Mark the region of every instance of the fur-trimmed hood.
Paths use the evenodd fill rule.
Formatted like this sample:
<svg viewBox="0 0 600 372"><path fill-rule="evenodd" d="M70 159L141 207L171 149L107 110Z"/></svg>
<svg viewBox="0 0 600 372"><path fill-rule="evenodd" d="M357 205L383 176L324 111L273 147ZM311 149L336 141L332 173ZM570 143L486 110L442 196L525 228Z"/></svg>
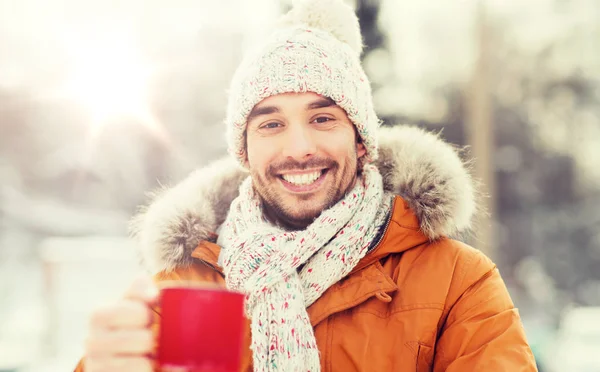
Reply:
<svg viewBox="0 0 600 372"><path fill-rule="evenodd" d="M385 189L401 196L408 204L419 220L421 230L431 241L443 236L453 236L469 229L476 209L474 184L467 165L461 160L457 149L441 140L438 136L414 127L398 126L391 128L380 128L379 133L379 159L376 163L383 177ZM249 174L239 167L234 159L228 157L197 170L173 188L163 188L153 194L151 203L141 209L132 221L131 230L138 244L144 265L152 272L169 271L180 265L187 265L192 261L191 253L202 240L215 241L217 228L224 222L231 202L238 194L239 185Z"/></svg>

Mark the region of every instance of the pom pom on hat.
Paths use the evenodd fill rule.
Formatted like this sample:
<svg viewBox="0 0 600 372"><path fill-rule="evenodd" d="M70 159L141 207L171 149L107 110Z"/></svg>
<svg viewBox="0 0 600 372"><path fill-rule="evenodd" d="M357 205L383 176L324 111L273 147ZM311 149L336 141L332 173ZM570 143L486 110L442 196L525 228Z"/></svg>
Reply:
<svg viewBox="0 0 600 372"><path fill-rule="evenodd" d="M333 35L339 40L347 44L359 55L362 53L363 45L360 30L359 21L353 9L341 0L294 0L292 9L279 20L278 25L283 26L291 26L303 24L309 27L327 31Z"/></svg>

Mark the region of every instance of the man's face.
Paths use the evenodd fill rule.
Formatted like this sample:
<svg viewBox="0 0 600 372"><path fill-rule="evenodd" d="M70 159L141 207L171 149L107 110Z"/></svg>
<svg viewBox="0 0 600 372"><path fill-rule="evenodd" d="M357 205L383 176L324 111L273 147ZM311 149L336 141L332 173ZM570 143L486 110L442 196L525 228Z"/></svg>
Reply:
<svg viewBox="0 0 600 372"><path fill-rule="evenodd" d="M290 229L301 229L306 227L324 210L337 203L354 184L357 176L358 159L366 153L363 143L358 143L354 126L347 116L346 112L331 100L314 93L289 93L269 97L255 106L248 117L247 132L247 144L248 164L255 189L262 199L267 217Z"/></svg>

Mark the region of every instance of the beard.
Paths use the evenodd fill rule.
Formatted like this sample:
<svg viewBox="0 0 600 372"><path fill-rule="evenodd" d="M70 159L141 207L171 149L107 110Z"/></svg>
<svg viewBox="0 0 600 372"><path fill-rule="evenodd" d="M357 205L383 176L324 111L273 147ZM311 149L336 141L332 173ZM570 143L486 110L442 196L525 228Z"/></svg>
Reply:
<svg viewBox="0 0 600 372"><path fill-rule="evenodd" d="M302 163L292 159L270 165L264 175L254 170L250 171L253 182L253 187L261 199L264 216L270 221L287 230L301 230L307 227L324 211L338 203L354 185L358 174L357 169L357 157L355 151L354 156L350 156L341 164L331 159L319 158L314 158ZM326 168L326 187L314 193L298 194L292 194L282 189L280 173L287 171L298 171L316 168Z"/></svg>

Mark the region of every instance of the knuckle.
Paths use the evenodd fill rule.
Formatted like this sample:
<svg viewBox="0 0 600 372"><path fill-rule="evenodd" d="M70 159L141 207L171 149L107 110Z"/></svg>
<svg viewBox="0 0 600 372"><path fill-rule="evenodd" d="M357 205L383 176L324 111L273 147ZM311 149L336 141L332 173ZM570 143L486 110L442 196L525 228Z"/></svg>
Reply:
<svg viewBox="0 0 600 372"><path fill-rule="evenodd" d="M151 353L153 350L154 342L152 333L150 331L140 330L138 331L130 332L124 335L120 340L121 350L130 354L137 354L141 355Z"/></svg>
<svg viewBox="0 0 600 372"><path fill-rule="evenodd" d="M84 361L84 368L86 372L108 372L109 370L108 366L106 366L106 364L103 359L99 358L91 357L88 356Z"/></svg>
<svg viewBox="0 0 600 372"><path fill-rule="evenodd" d="M144 330L142 333L141 338L141 342L143 346L143 351L147 353L152 352L154 347L155 341L153 332L150 330Z"/></svg>
<svg viewBox="0 0 600 372"><path fill-rule="evenodd" d="M119 330L111 330L99 332L90 336L86 341L86 351L89 355L96 356L104 356L124 354L131 355L143 355L153 352L154 344L154 336L151 330L135 330L131 329Z"/></svg>
<svg viewBox="0 0 600 372"><path fill-rule="evenodd" d="M94 327L99 327L104 326L107 321L110 317L110 309L106 307L100 307L93 311L90 316L89 321L90 325Z"/></svg>
<svg viewBox="0 0 600 372"><path fill-rule="evenodd" d="M150 279L146 277L140 277L133 281L133 282L125 293L125 297L128 298L143 301L149 300L155 296L155 290L154 285Z"/></svg>
<svg viewBox="0 0 600 372"><path fill-rule="evenodd" d="M135 300L126 300L125 305L129 308L131 312L136 313L136 315L146 312L147 308L147 305L142 302Z"/></svg>
<svg viewBox="0 0 600 372"><path fill-rule="evenodd" d="M151 361L147 358L143 357L138 357L140 358L133 358L135 359L134 363L134 368L130 369L132 370L144 372L152 372L153 370L153 365Z"/></svg>
<svg viewBox="0 0 600 372"><path fill-rule="evenodd" d="M86 355L91 356L96 355L98 351L98 344L97 339L92 336L87 336L84 342L85 353Z"/></svg>
<svg viewBox="0 0 600 372"><path fill-rule="evenodd" d="M112 358L115 362L114 367L120 371L139 371L141 372L152 371L152 365L148 358L140 357L125 357L123 358Z"/></svg>
<svg viewBox="0 0 600 372"><path fill-rule="evenodd" d="M92 329L89 333L85 340L85 351L86 355L97 357L106 355L112 353L112 344L108 342L109 338L107 336L111 334L106 331L101 331Z"/></svg>
<svg viewBox="0 0 600 372"><path fill-rule="evenodd" d="M153 367L152 363L148 358L142 357L107 357L105 358L88 358L85 362L85 368L86 372L102 372L106 371L115 372L129 372L133 371L138 372L149 372L153 371Z"/></svg>
<svg viewBox="0 0 600 372"><path fill-rule="evenodd" d="M128 310L127 314L129 319L128 318L128 323L133 326L144 327L150 324L150 310L148 306L144 303L137 301L130 301L128 304Z"/></svg>
<svg viewBox="0 0 600 372"><path fill-rule="evenodd" d="M115 304L97 309L90 315L89 326L93 329L120 328L136 328L148 326L151 318L149 306L139 301L131 300L122 300Z"/></svg>

